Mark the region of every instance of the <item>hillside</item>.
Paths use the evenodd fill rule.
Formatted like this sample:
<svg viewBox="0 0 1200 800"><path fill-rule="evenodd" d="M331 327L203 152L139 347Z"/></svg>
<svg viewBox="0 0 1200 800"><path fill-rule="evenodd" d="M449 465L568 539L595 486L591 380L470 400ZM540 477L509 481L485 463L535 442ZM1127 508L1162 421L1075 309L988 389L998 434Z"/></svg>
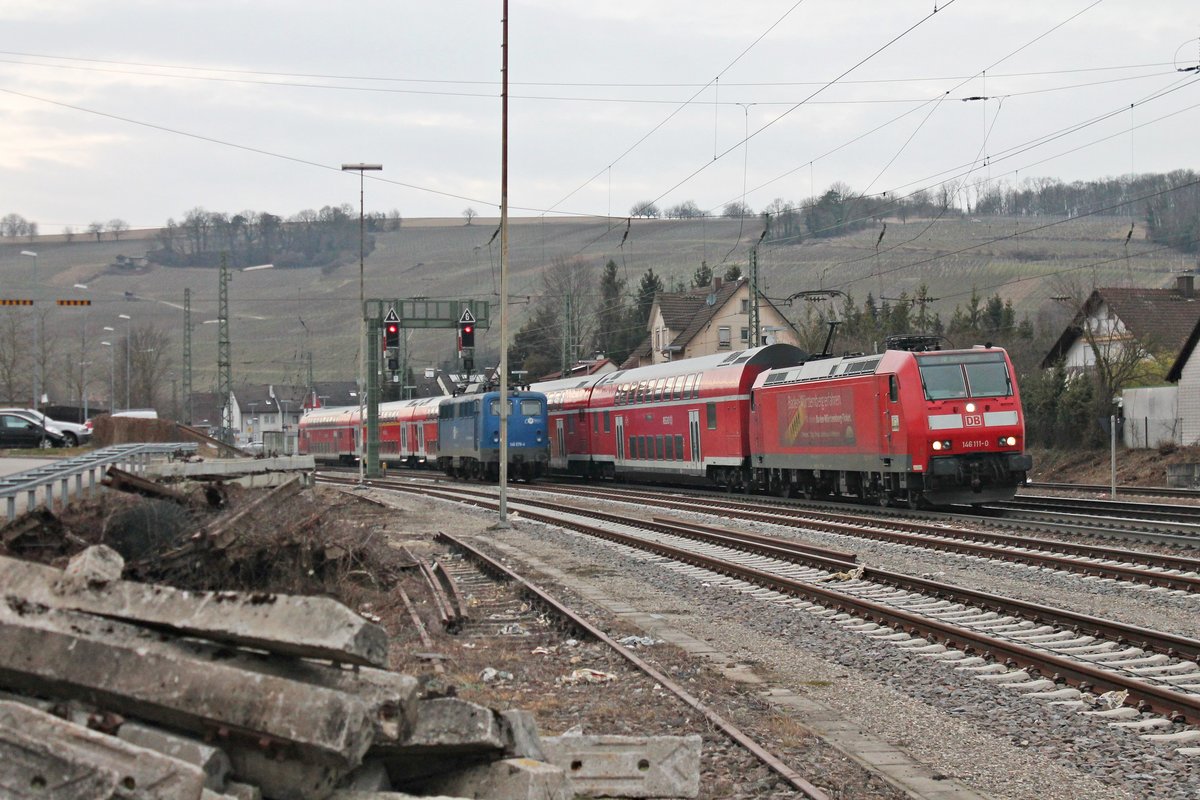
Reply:
<svg viewBox="0 0 1200 800"><path fill-rule="evenodd" d="M1019 315L1052 328L1062 325L1068 305L1049 299L1063 292L1064 275L1082 284L1167 286L1185 259L1141 240L1139 232L1127 244L1128 218L1083 218L1031 232L1053 219L988 217L979 219L889 221L877 254L878 226L839 238L763 244L758 262L766 296L778 299L799 290L834 287L850 292L860 304L869 292L878 297L914 296L922 282L929 287L930 307L947 319L976 286L981 294L1011 298ZM184 292L191 289L194 388L210 390L216 382L217 325L218 289L217 269L118 266L119 256L138 258L153 246L153 232L130 231L119 241L38 237L32 242L0 243L4 297L90 297L91 308L48 308L47 338L63 363L89 362L93 397L107 396L107 368L123 371L100 344L108 325L122 338L128 314L134 327L153 325L170 335L170 370L181 366ZM358 266L356 257L329 268L234 272L230 287L233 382L303 383L310 353L316 380L350 380L356 369L358 326ZM670 286L689 279L703 259L719 274L731 263L746 264L749 246L759 238L763 223L758 219L634 220L622 245L626 225L591 219L516 219L510 225L511 324L515 332L540 292L542 269L564 258L597 273L609 258L618 264L631 290L650 267ZM498 298L500 249L495 219L476 218L470 226L459 220L406 220L399 231L377 234L376 247L364 263L367 298ZM410 361L417 368L442 364L454 356L454 334L448 330L411 332ZM480 332L478 362L495 363L499 310L493 305L493 330ZM34 289L33 260L20 251L36 251L38 289ZM801 315L805 304L796 303L788 314ZM5 314L28 314L27 310L6 308Z"/></svg>

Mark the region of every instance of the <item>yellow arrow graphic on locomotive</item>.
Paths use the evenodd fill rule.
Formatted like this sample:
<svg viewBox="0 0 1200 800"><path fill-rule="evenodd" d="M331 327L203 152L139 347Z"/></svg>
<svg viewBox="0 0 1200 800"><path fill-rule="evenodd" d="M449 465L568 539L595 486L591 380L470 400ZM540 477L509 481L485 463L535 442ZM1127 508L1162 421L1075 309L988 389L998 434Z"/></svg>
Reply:
<svg viewBox="0 0 1200 800"><path fill-rule="evenodd" d="M787 441L793 443L798 440L799 434L806 421L806 406L802 404L793 411L792 417L787 426Z"/></svg>

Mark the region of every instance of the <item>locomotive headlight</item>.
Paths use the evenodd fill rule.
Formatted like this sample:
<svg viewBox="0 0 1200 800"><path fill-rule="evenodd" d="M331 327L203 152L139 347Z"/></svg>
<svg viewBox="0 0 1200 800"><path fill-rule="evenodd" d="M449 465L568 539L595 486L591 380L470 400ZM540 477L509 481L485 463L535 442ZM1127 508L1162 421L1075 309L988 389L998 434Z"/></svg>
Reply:
<svg viewBox="0 0 1200 800"><path fill-rule="evenodd" d="M942 441L935 440L932 444L932 449L939 452L942 448Z"/></svg>
<svg viewBox="0 0 1200 800"><path fill-rule="evenodd" d="M1002 444L1005 444L1009 446L1015 446L1017 442L1016 437L1010 436L1002 439Z"/></svg>
<svg viewBox="0 0 1200 800"><path fill-rule="evenodd" d="M969 402L965 405L965 409L967 413L974 413L976 410L976 406L973 402Z"/></svg>

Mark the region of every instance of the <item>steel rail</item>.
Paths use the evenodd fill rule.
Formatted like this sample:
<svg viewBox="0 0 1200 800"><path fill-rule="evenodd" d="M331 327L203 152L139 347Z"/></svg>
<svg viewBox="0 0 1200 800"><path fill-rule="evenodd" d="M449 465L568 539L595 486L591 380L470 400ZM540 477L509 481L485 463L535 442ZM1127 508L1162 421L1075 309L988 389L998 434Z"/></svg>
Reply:
<svg viewBox="0 0 1200 800"><path fill-rule="evenodd" d="M715 727L736 743L744 748L810 800L830 800L829 796L712 709L677 683L539 587L466 542L443 532L438 532L437 538L457 548L493 573L517 584L525 592L579 629L611 648L638 669L700 713Z"/></svg>
<svg viewBox="0 0 1200 800"><path fill-rule="evenodd" d="M736 501L724 502L700 498L686 501L655 499L655 503L663 507L695 512L697 508L735 510L740 519L794 527L802 524L804 528L854 537L922 547L929 549L966 554L1018 563L1032 563L1094 576L1123 580L1191 592L1200 592L1200 576L1174 575L1127 564L1143 561L1164 568L1200 573L1200 560L1165 554L1150 554L1120 549L939 527L932 525L890 520L885 524L901 530L892 531L869 527L867 520L857 524L838 521L845 516L778 506L769 511L760 511ZM1121 561L1125 564L1084 562L1063 557L1055 553L1081 555L1085 557Z"/></svg>

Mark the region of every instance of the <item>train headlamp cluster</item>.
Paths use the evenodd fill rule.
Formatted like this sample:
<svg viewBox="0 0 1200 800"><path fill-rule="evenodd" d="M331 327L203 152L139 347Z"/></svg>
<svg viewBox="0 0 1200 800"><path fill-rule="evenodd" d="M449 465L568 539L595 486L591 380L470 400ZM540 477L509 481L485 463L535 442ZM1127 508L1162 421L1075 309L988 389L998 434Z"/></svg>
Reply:
<svg viewBox="0 0 1200 800"><path fill-rule="evenodd" d="M974 413L976 410L976 405L972 402L968 402L965 406L965 411L968 413Z"/></svg>
<svg viewBox="0 0 1200 800"><path fill-rule="evenodd" d="M936 451L948 450L951 449L951 440L935 440L932 444L932 449Z"/></svg>
<svg viewBox="0 0 1200 800"><path fill-rule="evenodd" d="M1014 446L1018 443L1016 437L1012 436L1002 437L1001 436L999 444L1001 446Z"/></svg>

